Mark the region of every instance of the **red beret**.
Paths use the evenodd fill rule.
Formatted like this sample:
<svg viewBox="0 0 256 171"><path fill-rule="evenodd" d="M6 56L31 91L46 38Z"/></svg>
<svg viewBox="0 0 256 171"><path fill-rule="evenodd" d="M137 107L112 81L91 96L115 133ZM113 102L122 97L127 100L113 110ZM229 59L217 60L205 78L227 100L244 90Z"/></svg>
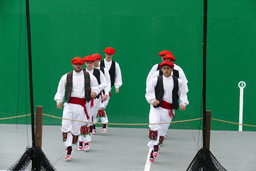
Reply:
<svg viewBox="0 0 256 171"><path fill-rule="evenodd" d="M104 49L104 53L109 54L115 54L116 53L115 49L111 47L108 47Z"/></svg>
<svg viewBox="0 0 256 171"><path fill-rule="evenodd" d="M164 50L158 53L159 56L163 56L167 54L173 54L171 52L167 50Z"/></svg>
<svg viewBox="0 0 256 171"><path fill-rule="evenodd" d="M168 54L164 55L163 59L165 60L166 59L173 59L171 60L176 61L176 58L171 54Z"/></svg>
<svg viewBox="0 0 256 171"><path fill-rule="evenodd" d="M91 56L94 57L98 60L98 59L102 59L102 56L99 54L96 53Z"/></svg>
<svg viewBox="0 0 256 171"><path fill-rule="evenodd" d="M84 65L84 60L80 57L76 57L72 59L71 63L74 64L80 64Z"/></svg>
<svg viewBox="0 0 256 171"><path fill-rule="evenodd" d="M173 68L174 66L173 62L167 61L163 61L165 62L160 63L160 67L164 67L162 66L167 65Z"/></svg>
<svg viewBox="0 0 256 171"><path fill-rule="evenodd" d="M88 55L84 57L83 60L85 61L89 61L93 62L97 60L96 58L90 55Z"/></svg>

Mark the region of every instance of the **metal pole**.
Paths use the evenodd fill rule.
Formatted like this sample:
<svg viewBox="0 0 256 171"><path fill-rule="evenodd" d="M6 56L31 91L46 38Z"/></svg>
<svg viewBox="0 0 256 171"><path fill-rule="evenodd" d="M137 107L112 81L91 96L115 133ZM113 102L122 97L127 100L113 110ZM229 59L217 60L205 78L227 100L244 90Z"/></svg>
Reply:
<svg viewBox="0 0 256 171"><path fill-rule="evenodd" d="M27 33L28 51L28 60L29 72L29 76L30 94L30 101L31 117L31 121L32 139L32 146L35 147L35 143L34 128L34 106L33 89L33 84L32 67L32 59L31 42L31 38L30 21L30 13L29 4L29 0L26 0L26 13L27 29Z"/></svg>
<svg viewBox="0 0 256 171"><path fill-rule="evenodd" d="M202 93L203 109L203 148L205 152L206 146L206 67L207 61L206 63L207 46L207 17L208 5L208 1L206 0L204 0L203 18L203 89ZM207 158L206 160L206 155L204 155L203 164L203 170L206 170L206 164Z"/></svg>
<svg viewBox="0 0 256 171"><path fill-rule="evenodd" d="M31 119L31 123L32 147L33 149L35 146L35 139L34 122L34 105L33 88L33 84L32 67L32 57L31 42L31 38L30 21L30 15L29 0L26 0L26 13L27 33L28 51L28 60L29 72L29 76L30 94L30 101ZM31 170L37 170L36 163L35 159L33 157L32 162L32 166Z"/></svg>
<svg viewBox="0 0 256 171"><path fill-rule="evenodd" d="M239 125L240 123L239 127L239 131L243 131L243 125L240 124L243 124L243 103L244 99L243 101L244 91L245 86L246 88L246 83L244 81L240 81L238 84L238 86L240 89L239 105Z"/></svg>
<svg viewBox="0 0 256 171"><path fill-rule="evenodd" d="M205 150L206 146L206 142L205 137L206 131L206 54L207 34L207 9L208 5L207 0L204 0L204 5L203 22L203 93L202 91L203 98L202 96L203 102L203 147Z"/></svg>

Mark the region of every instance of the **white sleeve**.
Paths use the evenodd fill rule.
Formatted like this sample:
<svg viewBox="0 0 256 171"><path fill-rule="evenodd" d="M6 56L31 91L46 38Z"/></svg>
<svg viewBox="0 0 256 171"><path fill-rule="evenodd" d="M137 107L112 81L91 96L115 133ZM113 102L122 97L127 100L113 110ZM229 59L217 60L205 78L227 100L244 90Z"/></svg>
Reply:
<svg viewBox="0 0 256 171"><path fill-rule="evenodd" d="M179 83L179 89L178 93L179 97L179 105L188 105L189 103L188 99L187 99L186 84L180 79L178 79Z"/></svg>
<svg viewBox="0 0 256 171"><path fill-rule="evenodd" d="M108 95L109 95L109 94L111 87L111 81L109 73L107 69L105 68L104 67L104 72L106 80L108 85L105 89L105 94Z"/></svg>
<svg viewBox="0 0 256 171"><path fill-rule="evenodd" d="M116 61L116 66L115 64L116 67L115 80L114 84L116 88L117 88L121 87L122 83L122 79L121 70L119 65Z"/></svg>
<svg viewBox="0 0 256 171"><path fill-rule="evenodd" d="M184 84L185 88L184 86L184 89L187 94L189 90L188 91L188 86L187 85L188 81L184 72L182 68L179 66L175 64L175 65L174 69L178 70L179 74L179 79L181 79Z"/></svg>
<svg viewBox="0 0 256 171"><path fill-rule="evenodd" d="M100 90L97 79L96 78L94 75L89 73L90 77L90 80L91 92L96 92L97 94L97 96L100 92Z"/></svg>
<svg viewBox="0 0 256 171"><path fill-rule="evenodd" d="M62 76L59 82L56 94L55 93L54 100L57 102L63 102L64 100L65 94L66 82L67 74L66 74Z"/></svg>
<svg viewBox="0 0 256 171"><path fill-rule="evenodd" d="M151 69L149 73L148 74L146 81L146 87L147 85L153 77L152 74L153 76L153 74L157 69L158 64L155 64Z"/></svg>
<svg viewBox="0 0 256 171"><path fill-rule="evenodd" d="M101 84L99 86L100 90L104 90L108 85L108 83L107 83L105 75L103 74L101 70L99 70L100 72L100 82Z"/></svg>
<svg viewBox="0 0 256 171"><path fill-rule="evenodd" d="M150 79L147 84L154 78L158 77L159 75L159 70L154 71L151 75L150 78Z"/></svg>
<svg viewBox="0 0 256 171"><path fill-rule="evenodd" d="M156 101L155 92L155 88L157 81L157 77L152 79L151 80L148 84L146 88L146 92L145 97L148 103L151 104L152 104L155 99Z"/></svg>

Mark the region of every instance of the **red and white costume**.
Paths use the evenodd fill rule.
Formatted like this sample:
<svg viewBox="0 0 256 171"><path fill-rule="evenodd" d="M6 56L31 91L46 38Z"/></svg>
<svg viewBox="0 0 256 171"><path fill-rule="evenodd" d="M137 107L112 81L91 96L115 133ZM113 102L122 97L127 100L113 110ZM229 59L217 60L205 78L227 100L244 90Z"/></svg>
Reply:
<svg viewBox="0 0 256 171"><path fill-rule="evenodd" d="M65 147L72 146L72 135L76 135L76 136L80 134L80 128L83 124L83 122L73 121L72 120L83 120L87 120L85 112L84 107L78 104L69 103L65 102L64 105L63 114L63 118L72 119L70 120L63 119L62 122L61 132L67 133L66 141L64 143ZM85 72L81 71L78 73L74 71L73 72L73 79L72 83L73 83L71 95L71 97L81 98L81 99L85 98L84 79L84 73ZM61 77L61 78L59 82L57 92L55 95L54 100L57 102L63 102L65 97L65 89L67 81L67 74L66 74ZM95 92L98 94L100 91L97 80L92 74L88 74L90 75L90 80L91 92Z"/></svg>

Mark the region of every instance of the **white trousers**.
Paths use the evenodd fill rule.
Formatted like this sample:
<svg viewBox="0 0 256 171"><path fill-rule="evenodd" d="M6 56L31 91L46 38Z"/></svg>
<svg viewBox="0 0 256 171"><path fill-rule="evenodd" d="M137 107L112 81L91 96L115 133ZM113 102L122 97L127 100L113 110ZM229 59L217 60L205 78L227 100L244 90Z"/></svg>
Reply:
<svg viewBox="0 0 256 171"><path fill-rule="evenodd" d="M108 98L102 103L104 104L100 106L105 109L106 109L107 106L109 102L110 98L110 96L106 97Z"/></svg>
<svg viewBox="0 0 256 171"><path fill-rule="evenodd" d="M90 116L90 121L97 122L97 114L98 112L101 99L101 95L98 99L96 97L93 102L94 103L92 107L91 108L92 101L89 102L88 105L87 109ZM92 125L91 123L90 125Z"/></svg>
<svg viewBox="0 0 256 171"><path fill-rule="evenodd" d="M72 120L68 120L64 119L62 120L62 124L61 131L65 133L69 133L67 135L67 139L64 144L66 147L71 146L72 146L72 142L73 138L72 134L75 135L79 135L80 133L80 128L83 124L83 122L76 121L72 121L74 120L78 120L82 121L86 119L84 111L84 109L81 105L69 103L64 103L63 114L63 118L72 119Z"/></svg>
<svg viewBox="0 0 256 171"><path fill-rule="evenodd" d="M158 136L157 140L150 140L147 145L153 150L153 146L156 145L158 145L159 141L159 136L165 136L167 134L170 123L162 124L160 124L160 123L171 122L172 120L173 119L169 116L169 112L168 110L161 107L154 108L153 105L150 105L149 122L151 125L149 125L149 129L153 131L158 131ZM153 123L159 123L159 124L152 124ZM174 111L173 109L173 113L174 115Z"/></svg>
<svg viewBox="0 0 256 171"><path fill-rule="evenodd" d="M83 143L91 142L91 136L88 134L84 135L79 135L78 141L85 142Z"/></svg>

